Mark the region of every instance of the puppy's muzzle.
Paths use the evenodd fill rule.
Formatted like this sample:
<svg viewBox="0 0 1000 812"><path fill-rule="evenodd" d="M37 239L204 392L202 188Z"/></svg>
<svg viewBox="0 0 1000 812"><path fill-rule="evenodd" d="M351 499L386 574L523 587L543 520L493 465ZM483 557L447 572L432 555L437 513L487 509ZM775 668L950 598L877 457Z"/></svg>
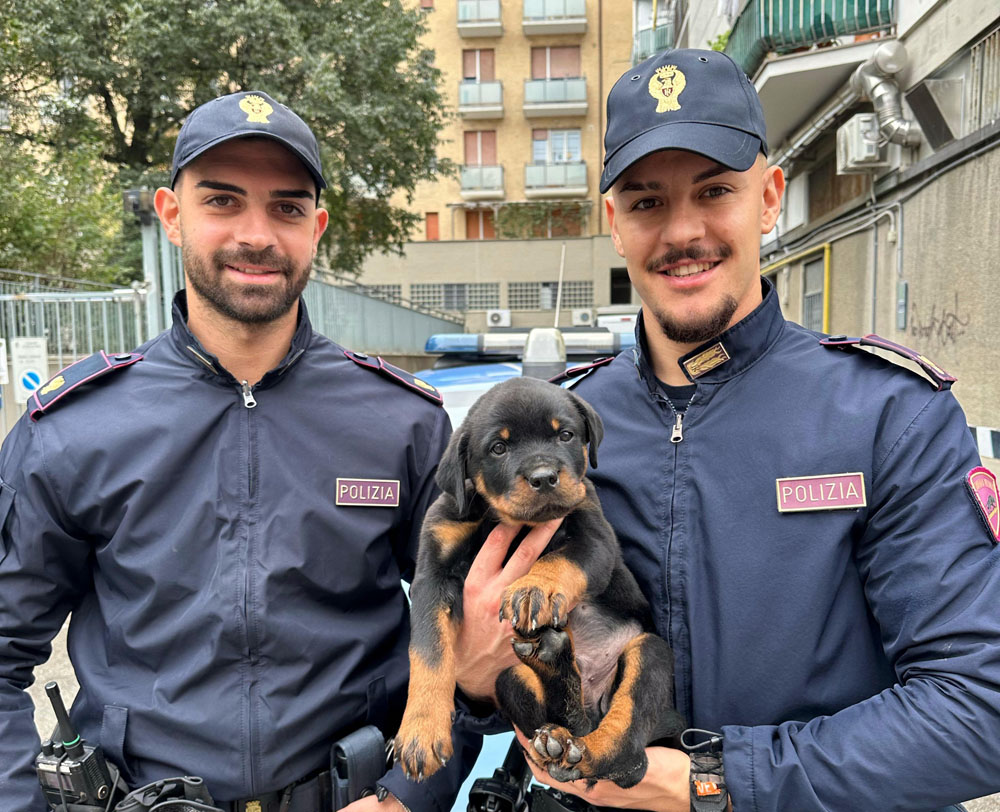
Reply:
<svg viewBox="0 0 1000 812"><path fill-rule="evenodd" d="M541 494L546 494L554 490L559 485L559 472L554 468L547 466L539 466L527 474L526 479L532 489Z"/></svg>

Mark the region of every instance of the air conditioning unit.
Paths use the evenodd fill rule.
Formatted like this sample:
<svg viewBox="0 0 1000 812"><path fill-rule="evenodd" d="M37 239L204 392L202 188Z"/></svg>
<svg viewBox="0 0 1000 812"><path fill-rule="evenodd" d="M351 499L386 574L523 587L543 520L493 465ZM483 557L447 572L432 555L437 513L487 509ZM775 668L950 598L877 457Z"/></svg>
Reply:
<svg viewBox="0 0 1000 812"><path fill-rule="evenodd" d="M486 311L486 318L488 327L511 327L511 311L508 309L491 309Z"/></svg>
<svg viewBox="0 0 1000 812"><path fill-rule="evenodd" d="M595 321L595 315L593 310L589 308L572 309L572 326L592 326Z"/></svg>
<svg viewBox="0 0 1000 812"><path fill-rule="evenodd" d="M837 174L851 174L866 173L875 168L888 167L890 163L887 144L880 146L878 121L876 114L860 114L853 117L837 130Z"/></svg>

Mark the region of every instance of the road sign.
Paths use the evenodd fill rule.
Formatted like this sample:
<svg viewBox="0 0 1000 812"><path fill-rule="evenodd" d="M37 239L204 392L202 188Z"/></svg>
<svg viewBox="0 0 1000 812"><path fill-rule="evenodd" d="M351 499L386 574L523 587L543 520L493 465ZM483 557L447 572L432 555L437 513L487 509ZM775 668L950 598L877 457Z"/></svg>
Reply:
<svg viewBox="0 0 1000 812"><path fill-rule="evenodd" d="M9 384L9 380L7 360L7 351L6 340L0 337L0 386L7 385Z"/></svg>
<svg viewBox="0 0 1000 812"><path fill-rule="evenodd" d="M12 373L15 392L15 398L18 403L24 403L39 386L49 378L47 345L45 337L16 337L11 339Z"/></svg>

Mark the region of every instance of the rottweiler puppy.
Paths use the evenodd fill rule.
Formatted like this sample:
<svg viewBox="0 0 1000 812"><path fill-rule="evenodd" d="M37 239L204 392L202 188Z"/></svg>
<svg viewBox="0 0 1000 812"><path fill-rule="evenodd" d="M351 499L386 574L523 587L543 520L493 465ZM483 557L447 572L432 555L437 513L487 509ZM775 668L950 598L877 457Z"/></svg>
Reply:
<svg viewBox="0 0 1000 812"><path fill-rule="evenodd" d="M499 523L530 526L564 516L560 528L530 571L507 588L501 600L500 620L509 620L514 630L513 648L521 662L499 675L495 691L504 716L533 738L528 756L557 780L611 780L624 788L638 783L648 767L644 749L651 741L677 739L684 722L673 706L673 655L667 643L655 634L650 609L623 560L614 532L602 514L592 483L585 476L588 463L595 466L604 425L594 410L576 394L541 380L517 377L493 387L475 403L448 445L435 476L442 493L425 516L411 592L410 680L407 704L394 749L408 777L419 780L435 773L453 753L451 732L455 687L455 643L462 616L463 581L489 532ZM512 549L528 530L523 528Z"/></svg>

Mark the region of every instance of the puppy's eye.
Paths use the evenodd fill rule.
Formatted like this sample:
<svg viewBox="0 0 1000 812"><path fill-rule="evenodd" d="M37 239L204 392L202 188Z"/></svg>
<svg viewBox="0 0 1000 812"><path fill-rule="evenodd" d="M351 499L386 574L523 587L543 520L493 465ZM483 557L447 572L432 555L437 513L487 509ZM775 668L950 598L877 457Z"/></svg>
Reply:
<svg viewBox="0 0 1000 812"><path fill-rule="evenodd" d="M568 442L574 438L574 433L568 430L564 430L559 433L559 439L564 442Z"/></svg>
<svg viewBox="0 0 1000 812"><path fill-rule="evenodd" d="M490 451L493 455L497 456L501 456L505 454L507 450L507 444L501 441L497 441L491 446Z"/></svg>

